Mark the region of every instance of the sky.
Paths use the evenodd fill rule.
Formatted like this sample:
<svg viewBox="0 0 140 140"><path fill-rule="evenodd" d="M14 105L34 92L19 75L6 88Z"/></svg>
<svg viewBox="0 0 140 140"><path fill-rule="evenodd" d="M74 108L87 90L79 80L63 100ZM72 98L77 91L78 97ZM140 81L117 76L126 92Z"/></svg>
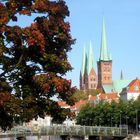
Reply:
<svg viewBox="0 0 140 140"><path fill-rule="evenodd" d="M111 54L113 62L113 80L118 80L122 69L125 80L126 79L131 80L135 78L140 78L140 0L65 0L70 12L70 16L66 20L70 22L71 28L71 34L74 39L76 39L76 43L72 47L72 51L68 53L68 59L74 69L66 74L66 78L72 80L72 85L79 87L79 79L82 60L82 53L84 45L86 46L86 50L88 50L89 44L91 40L92 44L93 54L93 59L96 72L97 72L97 60L99 59L101 40L102 21L104 17L106 27L107 41L107 46L110 54ZM34 18L28 17L24 18L24 17L20 15L18 24L23 26L31 23ZM10 23L12 24L16 24L18 23Z"/></svg>
<svg viewBox="0 0 140 140"><path fill-rule="evenodd" d="M72 47L72 51L68 54L68 58L73 68L73 70L67 73L66 77L72 80L73 85L79 87L79 78L82 60L82 51L85 44L86 46L87 51L89 46L90 41L92 42L93 56L95 69L97 73L97 63L96 63L99 58L100 51L101 39L102 21L104 17L106 27L107 41L107 46L110 54L111 53L113 65L113 80L119 79L121 71L122 70L125 79L131 80L136 78L140 78L140 0L65 0L70 12L70 17L66 18L70 22L71 28L71 33L72 37L76 39L76 43Z"/></svg>

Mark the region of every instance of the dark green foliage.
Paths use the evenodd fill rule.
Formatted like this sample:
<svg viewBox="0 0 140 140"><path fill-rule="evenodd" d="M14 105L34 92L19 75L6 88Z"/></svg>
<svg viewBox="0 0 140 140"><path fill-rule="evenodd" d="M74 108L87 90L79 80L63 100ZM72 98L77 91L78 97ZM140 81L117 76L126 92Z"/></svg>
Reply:
<svg viewBox="0 0 140 140"><path fill-rule="evenodd" d="M89 125L100 126L98 125L107 126L120 126L128 125L130 130L131 128L132 130L136 129L136 115L137 117L138 125L140 122L140 98L139 98L135 101L131 100L126 102L121 100L117 103L118 102L113 102L109 103L102 100L97 104L88 104L81 109L80 112L77 117L77 124L85 125Z"/></svg>

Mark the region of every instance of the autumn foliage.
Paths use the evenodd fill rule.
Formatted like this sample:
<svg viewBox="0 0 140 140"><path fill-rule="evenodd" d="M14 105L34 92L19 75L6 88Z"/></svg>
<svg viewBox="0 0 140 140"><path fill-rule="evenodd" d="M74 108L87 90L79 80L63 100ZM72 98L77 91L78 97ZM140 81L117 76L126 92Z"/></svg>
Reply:
<svg viewBox="0 0 140 140"><path fill-rule="evenodd" d="M70 27L69 23L65 21L66 16L69 16L68 8L63 0L52 1L48 0L6 0L0 3L0 70L0 116L4 115L7 116L8 124L3 124L2 121L4 121L5 117L0 117L0 125L4 129L12 126L13 121L20 122L18 121L26 122L38 116L43 117L46 115L50 115L53 117L53 121L60 122L64 120L66 116L70 116L70 110L60 108L56 101L54 101L53 97L66 101L66 104L73 105L75 101L74 97L72 96L75 91L75 87L71 87L71 81L62 77L69 71L73 69L67 59L67 53L72 49L71 45L75 43L71 36L70 31ZM18 20L21 15L24 16L32 16L34 17L34 22L26 27L22 27L18 25L19 20ZM16 25L10 24L12 22L18 23ZM33 16L36 14L38 16Z"/></svg>

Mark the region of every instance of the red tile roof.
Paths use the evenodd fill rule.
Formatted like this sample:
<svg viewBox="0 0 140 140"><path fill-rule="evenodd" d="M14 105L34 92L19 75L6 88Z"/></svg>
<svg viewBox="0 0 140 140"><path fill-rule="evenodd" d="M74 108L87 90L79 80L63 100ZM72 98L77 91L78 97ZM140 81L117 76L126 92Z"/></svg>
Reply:
<svg viewBox="0 0 140 140"><path fill-rule="evenodd" d="M88 101L95 101L97 97L95 96L89 95Z"/></svg>
<svg viewBox="0 0 140 140"><path fill-rule="evenodd" d="M88 102L84 100L80 100L79 102L75 103L75 105L71 107L71 109L75 109L78 110L84 105Z"/></svg>
<svg viewBox="0 0 140 140"><path fill-rule="evenodd" d="M110 93L106 94L102 93L100 95L99 93L99 98L102 99L110 99L114 100L119 98L118 94L116 93Z"/></svg>
<svg viewBox="0 0 140 140"><path fill-rule="evenodd" d="M78 103L77 101L74 106L70 106L65 103L64 101L60 101L58 102L59 106L63 107L64 108L68 108L68 107L73 110L80 110L80 108L86 104L86 103L102 99L103 100L109 100L110 101L115 100L115 101L119 99L119 97L117 93L109 93L107 94L101 93L95 96L89 95L89 97L88 101L82 100L81 99Z"/></svg>
<svg viewBox="0 0 140 140"><path fill-rule="evenodd" d="M127 87L127 92L133 93L140 92L140 80L136 78L137 79L135 79L131 82L130 83Z"/></svg>
<svg viewBox="0 0 140 140"><path fill-rule="evenodd" d="M89 97L88 101L95 101L99 99L106 100L108 99L113 100L118 100L119 98L118 94L116 93L112 93L104 94L106 93L101 93L95 96L89 95Z"/></svg>
<svg viewBox="0 0 140 140"><path fill-rule="evenodd" d="M58 101L58 105L62 107L69 107L69 105L68 105L63 101Z"/></svg>
<svg viewBox="0 0 140 140"><path fill-rule="evenodd" d="M58 101L58 105L62 107L63 108L68 108L69 107L74 110L78 110L84 105L88 102L84 100L80 100L79 102L76 102L74 106L70 106L68 105L63 101Z"/></svg>

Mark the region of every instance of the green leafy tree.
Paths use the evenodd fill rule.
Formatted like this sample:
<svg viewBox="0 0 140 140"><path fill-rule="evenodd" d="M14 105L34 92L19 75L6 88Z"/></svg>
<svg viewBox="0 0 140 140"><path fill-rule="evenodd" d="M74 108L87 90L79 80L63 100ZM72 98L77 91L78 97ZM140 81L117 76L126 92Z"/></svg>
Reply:
<svg viewBox="0 0 140 140"><path fill-rule="evenodd" d="M5 126L1 128L11 127L14 121L19 121L25 122L29 121L33 118L37 118L38 116L43 117L46 115L50 115L53 117L53 121L59 122L64 120L66 116L70 116L70 110L60 108L56 101L52 99L55 95L59 99L66 101L66 104L73 105L75 101L73 94L76 88L71 86L71 81L62 77L69 71L73 69L67 59L67 53L72 49L71 45L75 43L70 34L70 26L68 22L66 22L65 17L70 15L69 14L68 8L63 0L52 1L46 0L5 0L4 2L0 2L0 70L0 84L4 88L0 92L0 115L3 115L7 117L0 117L0 126ZM34 22L30 25L28 25L25 27L18 26L19 16L34 16ZM10 23L11 21L17 24L11 25ZM3 122L8 122L4 125Z"/></svg>
<svg viewBox="0 0 140 140"><path fill-rule="evenodd" d="M88 100L89 95L95 96L100 93L101 93L101 90L97 89L96 90L94 89L90 89L83 91L84 90L79 90L77 89L74 95L73 94L74 98L76 98L77 101L82 100Z"/></svg>
<svg viewBox="0 0 140 140"><path fill-rule="evenodd" d="M111 126L122 126L127 125L130 131L131 130L135 130L136 128L136 120L138 125L140 121L140 109L139 111L140 105L140 99L139 97L136 101L132 100L128 101L125 101L119 100L119 102L112 101L111 103L107 102L104 100L100 100L99 103L95 104L88 104L86 105L82 108L81 109L77 117L77 124L84 124L80 121L83 120L84 120L86 125L91 125ZM137 116L137 121L136 119Z"/></svg>
<svg viewBox="0 0 140 140"><path fill-rule="evenodd" d="M88 94L85 92L81 90L79 90L77 89L74 95L73 94L74 98L76 98L77 101L83 100L87 100L88 98Z"/></svg>
<svg viewBox="0 0 140 140"><path fill-rule="evenodd" d="M88 89L84 92L86 92L88 96L89 95L95 96L99 94L99 93L103 93L101 89Z"/></svg>

